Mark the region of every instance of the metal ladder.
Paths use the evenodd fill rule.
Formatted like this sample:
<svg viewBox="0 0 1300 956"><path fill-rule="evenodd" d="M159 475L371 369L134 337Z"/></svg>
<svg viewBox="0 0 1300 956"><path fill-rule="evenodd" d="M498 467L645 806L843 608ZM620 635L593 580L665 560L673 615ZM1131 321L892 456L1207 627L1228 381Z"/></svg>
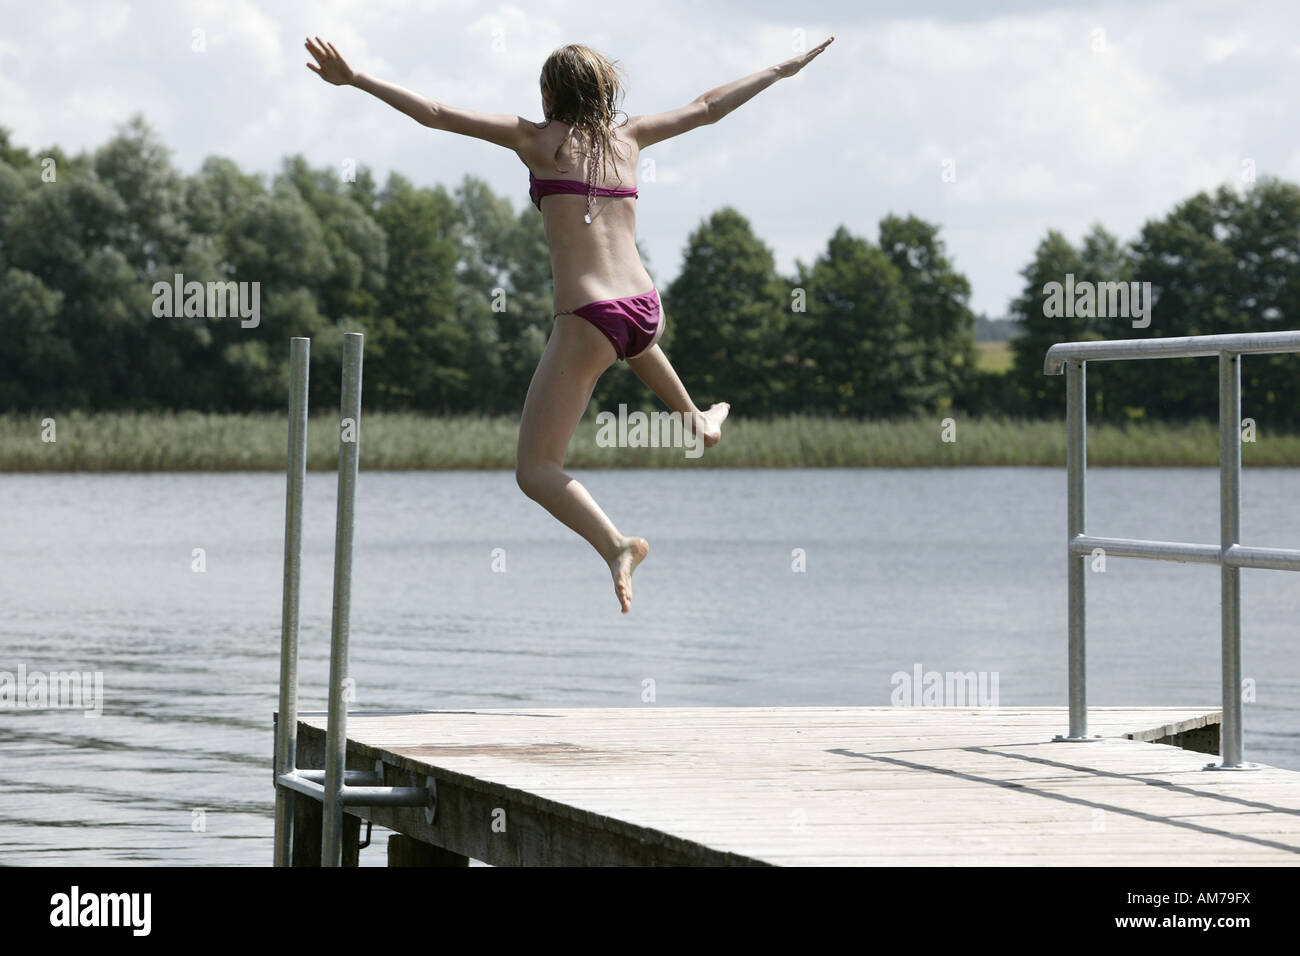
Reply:
<svg viewBox="0 0 1300 956"><path fill-rule="evenodd" d="M325 769L297 768L297 679L303 500L307 451L309 338L293 337L290 343L290 384L280 686L274 767L275 802L274 866L291 866L293 839L294 800L298 794L323 802L322 866L342 866L343 813L346 806L424 806L430 824L436 811L436 786L432 777L426 777L425 786L384 786L384 764L377 760L374 771L345 770L347 707L345 683L347 679L355 489L359 456L363 334L346 332L344 340L327 729Z"/></svg>

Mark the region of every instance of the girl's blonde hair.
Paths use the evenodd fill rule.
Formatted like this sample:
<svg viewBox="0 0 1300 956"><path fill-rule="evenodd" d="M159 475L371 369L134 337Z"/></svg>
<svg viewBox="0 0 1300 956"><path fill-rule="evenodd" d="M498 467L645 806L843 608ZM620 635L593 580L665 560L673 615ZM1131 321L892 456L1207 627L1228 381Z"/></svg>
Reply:
<svg viewBox="0 0 1300 956"><path fill-rule="evenodd" d="M570 133L555 151L556 171L562 171L558 164L560 152L566 142L576 133L583 134L587 147L593 150L599 142L603 172L610 167L612 147L616 144L613 133L615 115L624 112L618 107L624 92L617 65L595 50L581 44L569 44L555 50L544 63L540 78L541 88L552 101L546 116L547 124L552 120L570 124Z"/></svg>

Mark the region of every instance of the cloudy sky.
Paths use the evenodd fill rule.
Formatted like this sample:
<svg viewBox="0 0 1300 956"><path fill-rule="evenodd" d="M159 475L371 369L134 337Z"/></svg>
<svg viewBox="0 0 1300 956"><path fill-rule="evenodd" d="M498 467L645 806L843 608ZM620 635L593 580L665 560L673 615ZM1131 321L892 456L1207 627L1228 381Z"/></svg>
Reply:
<svg viewBox="0 0 1300 956"><path fill-rule="evenodd" d="M564 42L587 42L620 61L630 84L625 106L630 115L678 106L704 91L790 57L801 35L810 46L833 33L833 46L798 77L782 81L721 122L644 151L655 164L655 182L643 182L638 224L652 273L661 285L676 275L687 234L710 212L729 203L747 216L785 271L816 256L838 224L873 238L882 215L912 213L939 225L957 266L971 279L975 311L1000 317L1020 286L1019 272L1049 227L1076 240L1097 221L1125 239L1193 192L1243 180L1243 169L1300 181L1300 143L1295 116L1300 79L1300 4L1279 2L1034 2L1030 0L783 2L459 2L443 0L80 0L0 0L0 122L21 146L93 149L130 115L141 112L175 150L175 162L189 172L211 154L230 156L246 169L273 172L282 156L299 152L320 167L352 159L383 177L393 169L420 184L456 185L467 172L486 178L494 190L527 204L527 171L513 153L478 141L427 130L357 90L327 86L306 68L303 38L316 34L333 41L352 66L454 105L542 118L536 78L545 55Z"/></svg>

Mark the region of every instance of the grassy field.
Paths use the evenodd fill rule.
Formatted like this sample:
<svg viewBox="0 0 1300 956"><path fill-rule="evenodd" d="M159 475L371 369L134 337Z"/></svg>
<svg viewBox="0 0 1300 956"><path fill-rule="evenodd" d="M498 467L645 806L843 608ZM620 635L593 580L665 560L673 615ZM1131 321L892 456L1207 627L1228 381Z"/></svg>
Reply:
<svg viewBox="0 0 1300 956"><path fill-rule="evenodd" d="M722 443L699 458L688 458L681 448L600 447L595 420L583 421L572 441L567 464L574 468L639 467L844 467L1064 466L1065 457L1064 422L955 418L954 441L944 441L941 420L936 418L860 422L794 417L755 422L739 417L727 422ZM285 415L211 415L196 413L54 414L54 442L43 440L42 415L0 415L0 472L278 470L284 468L287 426ZM518 422L514 417L439 417L378 413L362 416L361 462L364 469L512 469ZM1217 427L1209 422L1184 425L1099 426L1089 429L1089 464L1104 466L1212 466L1217 464ZM1249 466L1300 466L1300 436L1272 436L1261 432L1256 442L1243 445L1243 459ZM337 466L337 417L318 416L309 428L309 468L323 470Z"/></svg>
<svg viewBox="0 0 1300 956"><path fill-rule="evenodd" d="M977 342L976 367L983 371L1001 374L1011 370L1013 362L1013 355L1009 342Z"/></svg>

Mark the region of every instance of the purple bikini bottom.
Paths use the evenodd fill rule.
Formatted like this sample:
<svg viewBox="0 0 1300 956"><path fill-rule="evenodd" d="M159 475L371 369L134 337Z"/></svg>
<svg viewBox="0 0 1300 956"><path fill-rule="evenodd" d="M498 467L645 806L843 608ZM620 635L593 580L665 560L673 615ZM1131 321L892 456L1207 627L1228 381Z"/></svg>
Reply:
<svg viewBox="0 0 1300 956"><path fill-rule="evenodd" d="M585 319L602 332L612 344L620 361L637 356L651 346L662 320L661 306L657 289L652 288L649 292L633 296L592 302L573 310L572 313Z"/></svg>

